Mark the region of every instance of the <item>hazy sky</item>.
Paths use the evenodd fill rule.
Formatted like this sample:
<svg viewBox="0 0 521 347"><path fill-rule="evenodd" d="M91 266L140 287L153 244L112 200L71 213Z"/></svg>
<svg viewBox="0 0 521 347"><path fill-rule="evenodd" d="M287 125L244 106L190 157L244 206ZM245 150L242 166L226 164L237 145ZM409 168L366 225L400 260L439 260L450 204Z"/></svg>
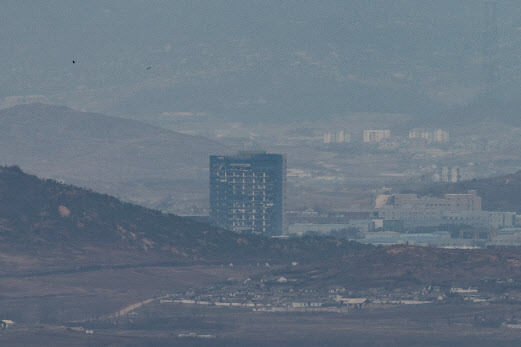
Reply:
<svg viewBox="0 0 521 347"><path fill-rule="evenodd" d="M471 103L479 96L481 86L483 13L482 0L438 1L401 0L393 1L129 1L4 1L0 4L1 71L0 107L32 101L39 101L112 114L144 117L163 113L204 112L218 119L252 121L282 119L319 118L353 111L405 112L417 115ZM515 98L520 94L518 89L521 22L521 9L517 1L498 1L499 48L498 63L505 98Z"/></svg>

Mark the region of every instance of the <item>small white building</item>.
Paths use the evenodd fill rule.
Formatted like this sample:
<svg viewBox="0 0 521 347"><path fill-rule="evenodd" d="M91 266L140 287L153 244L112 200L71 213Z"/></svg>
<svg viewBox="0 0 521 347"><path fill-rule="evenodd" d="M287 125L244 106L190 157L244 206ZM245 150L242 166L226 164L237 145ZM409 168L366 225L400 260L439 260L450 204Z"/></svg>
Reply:
<svg viewBox="0 0 521 347"><path fill-rule="evenodd" d="M369 300L366 298L344 298L340 297L335 300L342 302L345 305L349 307L357 308L361 308L369 303Z"/></svg>
<svg viewBox="0 0 521 347"><path fill-rule="evenodd" d="M316 302L293 302L291 306L294 308L304 308L321 307L322 305L322 303Z"/></svg>
<svg viewBox="0 0 521 347"><path fill-rule="evenodd" d="M478 295L478 290L474 288L459 288L455 287L457 288L452 288L450 289L450 293L458 294L466 296L474 296Z"/></svg>
<svg viewBox="0 0 521 347"><path fill-rule="evenodd" d="M15 322L11 320L1 320L0 323L2 328L5 329L6 329L15 324Z"/></svg>

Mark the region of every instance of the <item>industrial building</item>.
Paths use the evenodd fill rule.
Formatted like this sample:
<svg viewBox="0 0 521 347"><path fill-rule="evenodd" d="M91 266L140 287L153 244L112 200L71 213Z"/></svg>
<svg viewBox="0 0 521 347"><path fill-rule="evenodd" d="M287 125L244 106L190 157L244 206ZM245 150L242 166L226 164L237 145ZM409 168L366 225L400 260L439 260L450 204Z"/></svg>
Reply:
<svg viewBox="0 0 521 347"><path fill-rule="evenodd" d="M271 236L281 235L284 228L284 210L286 175L286 161L284 155L274 154L269 154L263 152L241 152L232 156L210 156L210 223L240 233L247 233Z"/></svg>
<svg viewBox="0 0 521 347"><path fill-rule="evenodd" d="M443 198L433 197L419 197L415 194L402 194L380 195L376 198L375 209L379 218L383 219L383 229L401 232L421 227L430 227L444 225L466 225L477 228L490 229L498 229L512 227L515 223L516 212L482 211L481 200L476 191L471 190L466 194L445 194Z"/></svg>

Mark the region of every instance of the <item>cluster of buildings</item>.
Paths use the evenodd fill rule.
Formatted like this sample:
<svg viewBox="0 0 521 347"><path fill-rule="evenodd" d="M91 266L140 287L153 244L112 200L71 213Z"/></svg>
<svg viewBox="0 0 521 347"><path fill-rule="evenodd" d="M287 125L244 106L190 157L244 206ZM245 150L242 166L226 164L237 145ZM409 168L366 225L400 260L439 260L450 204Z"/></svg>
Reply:
<svg viewBox="0 0 521 347"><path fill-rule="evenodd" d="M446 194L442 197L419 197L415 194L386 194L377 196L375 204L375 215L379 218L380 226L383 230L405 232L419 228L434 227L441 227L451 225L467 226L475 229L496 230L513 227L515 223L516 212L482 211L481 200L476 191L471 191L465 194Z"/></svg>
<svg viewBox="0 0 521 347"><path fill-rule="evenodd" d="M368 143L378 143L382 141L391 137L391 133L390 130L377 130L372 129L368 130L363 130L363 142ZM340 143L347 143L351 142L351 134L344 130L337 130L339 131L326 132L323 137L323 141L325 144Z"/></svg>
<svg viewBox="0 0 521 347"><path fill-rule="evenodd" d="M359 291L349 290L343 287L329 286L320 289L307 287L303 285L306 281L304 273L296 276L263 274L259 277L251 279L228 281L223 284L189 290L185 292L176 292L162 298L159 303L166 304L176 304L240 308L249 309L255 312L344 312L352 310L360 310L372 305L389 305L422 304L443 300L448 289L434 288L425 288L410 292L397 291L389 292L385 290Z"/></svg>
<svg viewBox="0 0 521 347"><path fill-rule="evenodd" d="M244 280L230 280L223 284L189 290L185 292L173 293L162 299L160 303L187 304L208 306L231 307L239 307L248 308L254 311L272 311L307 309L311 308L316 309L331 307L342 307L342 302L336 301L330 294L318 292L314 289L301 288L302 279L293 278L289 276L265 274L257 278L248 278Z"/></svg>
<svg viewBox="0 0 521 347"><path fill-rule="evenodd" d="M515 239L521 244L521 232L515 228L516 220L516 212L482 211L482 202L476 191L469 191L464 194L446 194L442 197L424 196L420 197L416 194L381 194L376 197L373 209L365 211L332 211L319 215L311 211L297 215L285 212L286 162L284 155L266 153L267 152L240 152L233 156L210 156L210 223L240 233L254 234L275 237L286 237L290 235L301 235L311 232L345 238L357 239L361 242L378 243L405 243L446 246L458 243L453 239L480 239L499 244ZM447 182L456 182L460 180L459 168L442 168L440 179ZM510 230L506 237L505 230Z"/></svg>
<svg viewBox="0 0 521 347"><path fill-rule="evenodd" d="M316 235L328 235L334 237L351 239L363 243L387 245L396 244L408 244L422 246L431 246L451 248L467 248L493 246L521 246L521 228L516 228L516 212L484 211L481 205L481 200L476 191L470 191L464 194L446 194L442 197L424 196L420 197L416 194L381 194L376 197L373 209L354 211L340 211L320 212L312 210L287 213L287 219L289 224L287 234L291 236Z"/></svg>
<svg viewBox="0 0 521 347"><path fill-rule="evenodd" d="M169 294L161 299L160 303L168 305L177 304L237 308L241 308L258 312L344 312L372 307L384 308L393 305L415 305L465 301L474 302L491 302L502 300L518 301L521 299L500 291L505 285L512 286L516 285L512 279L506 279L482 280L477 287L456 287L435 284L424 287L387 289L383 287L379 288L362 289L348 288L331 284L318 288L306 286L308 280L305 273L286 273L282 268L276 271L279 275L268 273L259 274L243 279L230 279L226 282Z"/></svg>
<svg viewBox="0 0 521 347"><path fill-rule="evenodd" d="M409 131L408 139L412 142L417 142L419 141L429 143L438 144L450 142L449 132L441 129L433 129L435 130L415 128ZM383 141L391 139L391 131L388 129L367 129L363 131L362 141L365 143L379 143ZM323 141L325 144L342 143L349 143L352 139L350 133L345 130L335 130L337 131L325 132L323 136Z"/></svg>

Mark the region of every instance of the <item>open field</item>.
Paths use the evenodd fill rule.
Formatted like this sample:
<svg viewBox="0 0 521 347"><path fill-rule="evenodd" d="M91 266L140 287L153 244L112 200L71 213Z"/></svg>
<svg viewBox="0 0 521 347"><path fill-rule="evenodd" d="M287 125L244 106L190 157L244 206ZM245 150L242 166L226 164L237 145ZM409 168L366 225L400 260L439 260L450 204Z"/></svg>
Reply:
<svg viewBox="0 0 521 347"><path fill-rule="evenodd" d="M0 344L5 345L100 345L129 346L136 345L223 346L240 346L246 344L253 346L273 345L282 346L355 346L363 345L382 346L397 346L406 344L413 346L488 346L492 344L499 346L516 346L521 336L521 330L492 325L495 318L521 314L521 306L468 304L455 305L428 305L379 308L375 307L341 314L335 313L260 313L249 310L217 307L197 308L191 305L160 304L155 303L136 310L132 318L122 318L104 325L97 323L92 336L80 331L71 331L63 327L46 325L34 328L5 331L0 335ZM181 337L177 335L190 332L200 335L215 335L215 338Z"/></svg>
<svg viewBox="0 0 521 347"><path fill-rule="evenodd" d="M68 274L55 274L22 278L2 278L0 282L0 301L1 313L13 320L20 322L34 324L39 322L44 323L52 323L90 319L115 312L131 304L152 298L156 298L173 291L180 291L224 280L230 277L246 278L256 269L251 267L246 268L213 266L187 266L185 267L154 267L105 270L72 273Z"/></svg>
<svg viewBox="0 0 521 347"><path fill-rule="evenodd" d="M0 279L0 315L17 322L12 329L0 331L0 345L19 346L138 346L142 345L167 346L262 346L266 345L289 346L357 346L361 345L388 346L410 345L415 346L488 346L492 344L499 346L515 346L521 337L521 329L509 328L503 322L517 320L521 315L521 304L492 302L473 303L461 300L449 300L419 305L393 305L371 304L361 310L350 310L346 312L255 312L249 307L226 307L165 303L155 300L173 292L181 293L223 283L241 283L247 278L257 279L286 271L290 275L305 274L311 281L307 284L313 287L317 284L307 266L297 266L291 274L286 266L259 267L251 265L198 265L130 266L126 268L105 268L71 272L37 273L25 276L9 276L5 274ZM328 278L327 283L335 280L347 287L379 282L363 280L358 284L335 274L331 278L324 269L323 274ZM66 327L79 327L95 330L93 335L71 330ZM178 337L189 333L215 336L215 338ZM375 276L380 272L366 270ZM407 252L413 252L408 248L400 248ZM518 288L511 284L511 290Z"/></svg>

